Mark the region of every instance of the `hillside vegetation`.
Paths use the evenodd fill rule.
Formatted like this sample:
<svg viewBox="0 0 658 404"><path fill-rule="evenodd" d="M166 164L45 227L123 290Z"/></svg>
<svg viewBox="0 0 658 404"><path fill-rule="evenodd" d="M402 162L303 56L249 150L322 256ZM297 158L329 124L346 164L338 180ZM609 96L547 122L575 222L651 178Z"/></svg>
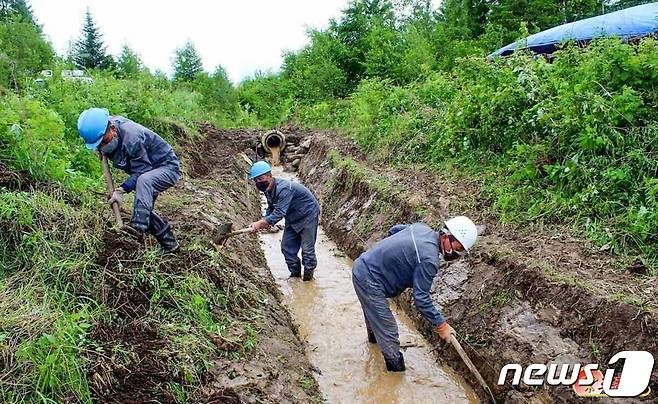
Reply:
<svg viewBox="0 0 658 404"><path fill-rule="evenodd" d="M0 1L0 402L88 402L104 398L117 378L113 372L134 369L145 356L166 369L159 391L164 400L184 402L198 398L213 356L232 360L249 354L258 343L258 308L266 299L245 291L258 281L237 277L238 264L211 251L199 233L185 237L185 253L176 261L163 263L154 247L114 246L107 241L111 225L99 160L83 146L75 126L80 111L99 105L154 129L183 154L195 154L201 121L217 127L270 127L290 122L305 126L336 129L355 140L366 153L386 164L409 164L481 183L481 193L500 220L522 224L563 224L615 254L641 254L653 269L658 258L658 108L658 44L651 37L632 44L613 39L594 41L586 49L566 44L551 61L524 53L488 62L484 56L511 41L552 26L635 4L634 0L603 4L594 1L506 0L494 1L446 0L438 10L423 0L354 0L325 30L310 30L308 46L288 52L278 73L260 73L233 86L221 65L207 74L191 42L174 50L173 78L145 68L137 53L126 45L117 57L107 54L90 12L70 55L56 55L25 0ZM93 82L65 79L60 72L80 68ZM226 348L212 340L213 333L234 333ZM133 328L163 344L134 340ZM192 202L196 192L186 188L175 195ZM194 185L206 193L219 184L201 181ZM45 69L54 71L51 79L39 75ZM179 211L172 197L170 211ZM116 247L126 255L112 255Z"/></svg>
<svg viewBox="0 0 658 404"><path fill-rule="evenodd" d="M237 94L220 66L212 75L199 70L199 66L180 66L175 81L144 68L136 54L126 46L116 61L107 54L83 63L99 63L98 67L80 65L74 54L64 57L54 54L24 1L0 2L0 402L83 402L120 400L121 394L139 400L141 388L151 397L168 402L198 400L212 359L219 357L238 358L246 355L254 348L259 330L254 324L259 304L258 288L244 283L231 272L239 268L215 253L197 233L180 234L187 248L176 258L163 259L154 245L139 248L112 232L99 159L85 148L77 132L77 116L86 108L100 106L150 127L172 143L185 162L188 154L198 152L189 146L202 137L196 126L203 121L219 126L254 125L237 104ZM83 68L93 82L62 78L61 70ZM240 331L224 348L215 339ZM172 203L195 194L188 190L160 204ZM226 299L232 288L245 289L239 299ZM40 75L42 68L54 71L51 79ZM222 205L204 208L221 215ZM187 53L195 52L193 46L180 48ZM225 285L216 284L215 279L224 279ZM235 170L238 179L244 167ZM122 180L115 171L115 182Z"/></svg>
<svg viewBox="0 0 658 404"><path fill-rule="evenodd" d="M656 40L649 38L629 44L614 38L594 41L585 49L568 43L549 60L523 52L491 61L484 56L498 48L529 33L601 13L601 3L544 1L475 3L456 0L444 2L439 12L422 2L356 1L324 31L310 31L310 45L298 51L287 53L279 74L257 76L239 85L240 99L261 121L271 125L290 120L305 126L339 129L355 140L366 152L388 164L413 164L478 181L481 185L481 197L489 200L495 214L503 221L521 223L557 223L570 225L578 236L592 239L602 248L617 253L642 254L653 268L658 256L658 190L656 149L658 116L658 57ZM634 4L619 2L605 12Z"/></svg>

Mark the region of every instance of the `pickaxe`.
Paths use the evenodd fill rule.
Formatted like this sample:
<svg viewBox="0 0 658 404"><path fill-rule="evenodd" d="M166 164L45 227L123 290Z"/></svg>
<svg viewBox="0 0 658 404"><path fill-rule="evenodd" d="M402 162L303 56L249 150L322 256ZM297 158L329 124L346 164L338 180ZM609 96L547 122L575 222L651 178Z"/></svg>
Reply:
<svg viewBox="0 0 658 404"><path fill-rule="evenodd" d="M132 227L124 225L121 215L119 203L113 202L111 206L113 210L117 227L121 230L127 233L136 238L141 238L141 235L135 231ZM102 167L105 180L109 197L111 197L115 189L113 179L109 167L108 161L106 156L102 154Z"/></svg>

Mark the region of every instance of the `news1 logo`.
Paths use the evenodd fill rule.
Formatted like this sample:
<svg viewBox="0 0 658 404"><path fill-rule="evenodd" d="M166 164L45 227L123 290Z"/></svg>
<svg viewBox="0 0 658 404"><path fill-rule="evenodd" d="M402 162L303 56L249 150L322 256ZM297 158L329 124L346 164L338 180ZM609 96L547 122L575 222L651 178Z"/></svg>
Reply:
<svg viewBox="0 0 658 404"><path fill-rule="evenodd" d="M529 386L540 386L544 384L572 386L575 393L581 397L631 397L646 396L650 394L649 384L654 365L654 359L651 353L644 351L623 351L614 355L609 361L605 374L600 370L598 364L588 364L584 366L576 363L569 375L570 364L552 364L548 366L543 364L532 364L526 367L525 372L520 364L507 364L501 369L497 385L504 385L509 371L513 371L512 376L512 386L519 385L522 377L524 383Z"/></svg>

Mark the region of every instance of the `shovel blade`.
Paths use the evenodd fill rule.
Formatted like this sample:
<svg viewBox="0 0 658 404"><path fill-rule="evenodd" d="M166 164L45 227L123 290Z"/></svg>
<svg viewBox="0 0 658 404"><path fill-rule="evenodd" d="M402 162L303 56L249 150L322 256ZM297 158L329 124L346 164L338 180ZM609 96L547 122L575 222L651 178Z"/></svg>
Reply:
<svg viewBox="0 0 658 404"><path fill-rule="evenodd" d="M136 230L130 226L126 225L122 225L119 230L127 234L133 238L134 239L139 241L143 240L144 236L144 235L140 233Z"/></svg>
<svg viewBox="0 0 658 404"><path fill-rule="evenodd" d="M219 246L223 246L228 238L228 235L226 234L219 234L213 238L213 243Z"/></svg>
<svg viewBox="0 0 658 404"><path fill-rule="evenodd" d="M218 237L220 237L229 233L231 233L233 224L231 223L223 223L218 226Z"/></svg>

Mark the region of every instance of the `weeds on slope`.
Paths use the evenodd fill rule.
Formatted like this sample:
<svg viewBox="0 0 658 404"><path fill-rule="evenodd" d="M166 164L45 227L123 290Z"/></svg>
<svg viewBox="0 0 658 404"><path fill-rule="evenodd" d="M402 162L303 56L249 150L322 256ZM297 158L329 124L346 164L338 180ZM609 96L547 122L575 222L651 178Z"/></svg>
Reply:
<svg viewBox="0 0 658 404"><path fill-rule="evenodd" d="M211 357L222 354L237 357L248 354L255 344L256 332L248 323L258 314L259 296L248 292L236 299L233 293L244 281L226 267L225 257L197 244L176 257L162 258L155 245L143 247L105 230L109 224L89 207L70 207L55 195L42 192L14 192L6 190L0 193L0 228L3 234L0 258L3 270L0 293L0 399L4 402L67 400L90 402L94 398L109 401L117 397L159 396L163 399L191 398L202 384ZM122 377L131 379L126 385Z"/></svg>
<svg viewBox="0 0 658 404"><path fill-rule="evenodd" d="M575 232L589 236L602 248L615 253L642 253L654 268L658 259L658 193L656 147L658 120L655 104L658 95L655 86L658 57L656 40L648 38L634 45L613 39L594 41L588 48L568 47L557 52L551 62L520 53L512 57L489 61L475 57L461 59L453 72L438 72L421 81L403 87L384 80L364 80L350 99L301 108L297 115L305 124L346 128L351 136L369 153L387 163L418 164L450 174L455 168L483 181L481 200L490 200L492 209L502 221L521 223L537 222L571 224Z"/></svg>
<svg viewBox="0 0 658 404"><path fill-rule="evenodd" d="M97 159L85 150L59 115L40 102L30 98L8 95L2 99L10 107L0 112L0 402L114 401L138 397L184 402L199 396L211 358L223 355L234 357L248 355L253 348L258 330L251 325L258 314L259 296L248 289L234 271L238 267L202 243L189 243L180 255L162 259L155 244L137 245L108 230L112 227L106 204L102 202L102 183ZM195 136L169 119L158 120L164 136L185 144ZM239 299L233 299L233 287L246 289ZM75 109L64 101L58 108L71 112Z"/></svg>
<svg viewBox="0 0 658 404"><path fill-rule="evenodd" d="M0 278L3 283L0 294L0 397L7 402L50 397L72 397L80 401L90 401L90 396L86 376L85 352L89 346L87 335L101 309L94 300L78 296L70 279L74 274L83 275L93 260L101 222L89 212L71 208L55 195L42 192L14 192L5 190L0 192L0 230L2 237L0 248L0 264L3 269Z"/></svg>

